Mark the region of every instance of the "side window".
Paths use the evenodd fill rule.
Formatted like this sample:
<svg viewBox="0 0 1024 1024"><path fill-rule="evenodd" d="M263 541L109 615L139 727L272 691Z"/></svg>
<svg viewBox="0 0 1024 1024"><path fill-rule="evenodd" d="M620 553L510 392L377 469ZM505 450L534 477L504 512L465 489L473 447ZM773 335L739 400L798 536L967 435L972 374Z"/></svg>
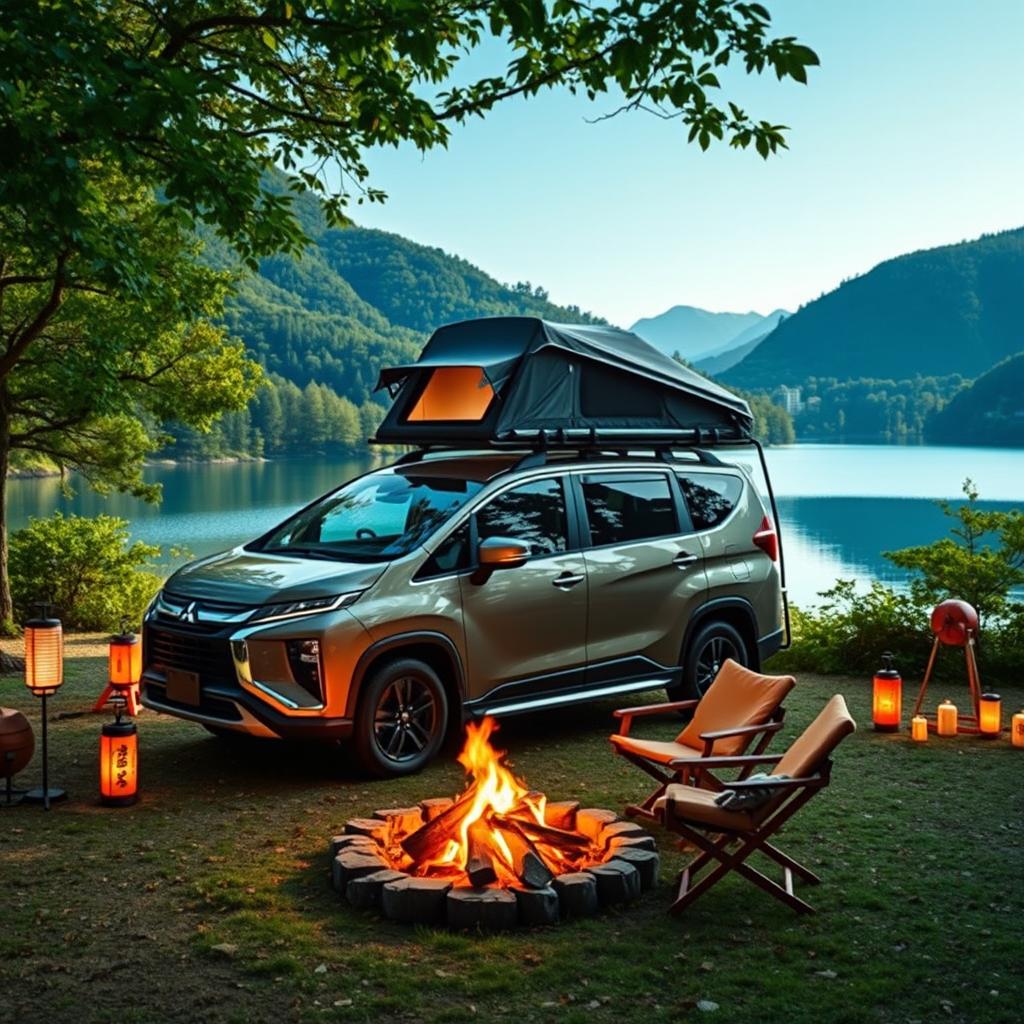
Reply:
<svg viewBox="0 0 1024 1024"><path fill-rule="evenodd" d="M504 492L493 499L477 513L477 529L479 542L495 536L519 540L528 544L533 555L549 555L567 550L567 518L565 497L561 480L549 478L528 483Z"/></svg>
<svg viewBox="0 0 1024 1024"><path fill-rule="evenodd" d="M471 563L470 550L469 528L467 523L448 536L429 559L421 567L416 575L416 579L422 579L445 575L468 569Z"/></svg>
<svg viewBox="0 0 1024 1024"><path fill-rule="evenodd" d="M679 529L675 505L667 476L663 474L622 475L611 474L586 476L581 480L592 543L597 546L635 541L677 533Z"/></svg>
<svg viewBox="0 0 1024 1024"><path fill-rule="evenodd" d="M718 525L728 517L736 506L742 492L743 484L739 477L728 475L701 474L690 476L679 475L679 481L687 503L695 530L706 530Z"/></svg>

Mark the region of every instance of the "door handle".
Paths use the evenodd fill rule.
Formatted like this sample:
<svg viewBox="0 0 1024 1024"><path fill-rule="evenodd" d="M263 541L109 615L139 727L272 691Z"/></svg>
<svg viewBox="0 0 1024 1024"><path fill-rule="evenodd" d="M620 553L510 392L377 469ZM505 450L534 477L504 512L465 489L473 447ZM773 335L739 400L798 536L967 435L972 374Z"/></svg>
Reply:
<svg viewBox="0 0 1024 1024"><path fill-rule="evenodd" d="M583 581L585 577L583 574L574 574L567 571L562 573L552 581L553 586L562 589L568 589Z"/></svg>
<svg viewBox="0 0 1024 1024"><path fill-rule="evenodd" d="M672 560L672 564L679 568L684 568L698 561L699 556L684 550L679 552Z"/></svg>

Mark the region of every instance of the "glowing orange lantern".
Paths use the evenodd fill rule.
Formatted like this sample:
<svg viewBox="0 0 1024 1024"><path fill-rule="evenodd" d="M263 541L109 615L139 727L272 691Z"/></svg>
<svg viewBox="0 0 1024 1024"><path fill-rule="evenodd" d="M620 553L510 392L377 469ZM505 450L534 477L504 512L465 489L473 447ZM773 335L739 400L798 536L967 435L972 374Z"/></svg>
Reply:
<svg viewBox="0 0 1024 1024"><path fill-rule="evenodd" d="M989 737L997 737L1001 730L1001 699L999 695L994 693L983 693L979 701L979 731L981 735Z"/></svg>
<svg viewBox="0 0 1024 1024"><path fill-rule="evenodd" d="M911 721L911 737L914 742L925 742L928 738L928 721L926 717L922 715L915 715Z"/></svg>
<svg viewBox="0 0 1024 1024"><path fill-rule="evenodd" d="M110 637L108 649L108 684L94 706L94 712L99 712L109 702L120 703L125 711L132 716L137 715L141 709L139 698L139 687L142 671L142 645L138 636L125 630L121 634Z"/></svg>
<svg viewBox="0 0 1024 1024"><path fill-rule="evenodd" d="M119 719L115 722L106 724L102 728L100 743L100 793L102 804L109 806L126 806L136 802L138 787L138 760L137 729L134 723Z"/></svg>
<svg viewBox="0 0 1024 1024"><path fill-rule="evenodd" d="M1011 739L1013 746L1024 748L1024 711L1020 711L1012 716L1011 725Z"/></svg>
<svg viewBox="0 0 1024 1024"><path fill-rule="evenodd" d="M63 684L63 659L62 626L59 619L38 618L27 621L24 628L25 656L25 683L34 695L44 697L52 694Z"/></svg>
<svg viewBox="0 0 1024 1024"><path fill-rule="evenodd" d="M951 737L956 735L958 730L958 716L957 707L947 699L938 705L937 714L937 735L945 737Z"/></svg>
<svg viewBox="0 0 1024 1024"><path fill-rule="evenodd" d="M900 675L893 666L891 653L887 652L882 657L883 665L875 674L873 681L873 692L872 717L875 730L891 732L899 729L901 720L902 682Z"/></svg>

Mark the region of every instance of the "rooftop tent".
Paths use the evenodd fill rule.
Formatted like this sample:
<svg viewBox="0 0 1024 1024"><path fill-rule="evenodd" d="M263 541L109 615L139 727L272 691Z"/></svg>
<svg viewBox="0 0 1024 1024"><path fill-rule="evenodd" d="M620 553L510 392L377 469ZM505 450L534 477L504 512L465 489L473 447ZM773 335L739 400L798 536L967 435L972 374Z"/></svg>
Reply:
<svg viewBox="0 0 1024 1024"><path fill-rule="evenodd" d="M495 317L451 323L434 332L416 363L382 370L377 388L388 388L396 400L374 438L375 442L417 445L518 446L612 442L702 444L750 438L753 421L747 402L654 349L634 334L605 326L555 324L533 317Z"/></svg>

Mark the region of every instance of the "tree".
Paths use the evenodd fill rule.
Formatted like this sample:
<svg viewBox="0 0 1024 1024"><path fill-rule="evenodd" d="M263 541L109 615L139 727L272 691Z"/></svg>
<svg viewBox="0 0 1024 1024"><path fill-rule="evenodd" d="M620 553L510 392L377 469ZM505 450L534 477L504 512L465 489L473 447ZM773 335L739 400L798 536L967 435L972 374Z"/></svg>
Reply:
<svg viewBox="0 0 1024 1024"><path fill-rule="evenodd" d="M955 507L947 502L938 502L945 515L953 520L952 537L943 538L930 544L885 553L885 557L898 566L921 573L912 584L912 593L919 603L933 603L950 598L964 599L976 609L982 622L1006 609L1010 590L1024 583L1024 514L1017 510L986 510L978 507L979 493L973 482L968 478L962 486L967 502Z"/></svg>
<svg viewBox="0 0 1024 1024"><path fill-rule="evenodd" d="M719 96L716 69L738 60L747 73L771 72L802 82L818 57L791 37L771 38L768 13L761 5L733 0L651 3L621 0L603 8L578 0L380 0L235 0L106 0L6 0L0 44L0 478L13 447L33 445L62 464L90 472L93 483L144 492L137 465L154 440L154 420L170 416L201 427L250 396L256 379L250 365L207 321L220 303L214 275L195 266L186 239L202 223L253 268L262 254L303 249L305 239L293 193L312 189L333 223L341 223L350 199L380 201L384 195L370 183L364 154L371 147L409 141L422 150L446 144L452 126L487 113L497 102L560 85L594 98L615 91L619 110L646 109L679 120L703 149L717 139L767 156L785 145L784 126L755 118ZM456 73L460 61L489 37L507 49L508 64L490 74L463 82ZM0 619L10 615L6 536L0 526ZM276 166L286 174L283 190L267 172ZM35 400L48 410L24 425Z"/></svg>

